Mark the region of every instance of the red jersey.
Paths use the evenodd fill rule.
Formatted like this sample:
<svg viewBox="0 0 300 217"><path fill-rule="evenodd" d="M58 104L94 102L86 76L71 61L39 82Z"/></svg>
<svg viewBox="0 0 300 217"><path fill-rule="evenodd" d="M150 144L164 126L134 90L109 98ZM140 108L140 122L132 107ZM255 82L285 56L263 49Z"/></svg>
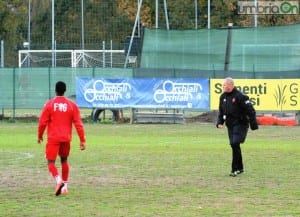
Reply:
<svg viewBox="0 0 300 217"><path fill-rule="evenodd" d="M47 136L48 142L70 142L72 139L72 128L74 124L78 134L81 143L85 143L85 136L83 124L81 118L79 109L77 105L72 101L64 96L57 96L47 102L44 107L42 111L39 119L38 132L38 138L42 138L46 127L47 127Z"/></svg>

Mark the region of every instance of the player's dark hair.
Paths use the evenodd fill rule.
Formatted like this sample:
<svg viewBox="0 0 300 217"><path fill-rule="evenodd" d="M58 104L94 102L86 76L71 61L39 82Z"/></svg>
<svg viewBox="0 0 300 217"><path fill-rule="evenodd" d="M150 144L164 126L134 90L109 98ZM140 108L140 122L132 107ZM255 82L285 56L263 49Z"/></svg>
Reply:
<svg viewBox="0 0 300 217"><path fill-rule="evenodd" d="M64 82L60 81L59 80L56 84L55 89L56 94L59 96L65 95L64 94L66 90L66 84Z"/></svg>

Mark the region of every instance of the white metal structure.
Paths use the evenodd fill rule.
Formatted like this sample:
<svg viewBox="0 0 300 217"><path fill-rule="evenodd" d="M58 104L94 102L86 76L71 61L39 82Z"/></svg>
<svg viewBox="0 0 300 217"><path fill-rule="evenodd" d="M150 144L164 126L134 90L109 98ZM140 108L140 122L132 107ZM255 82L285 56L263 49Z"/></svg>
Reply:
<svg viewBox="0 0 300 217"><path fill-rule="evenodd" d="M101 67L105 68L110 67L110 68L114 67L119 68L124 67L125 58L124 50L55 50L54 52L55 54L54 67ZM19 50L18 64L19 68L26 67L28 66L27 62L30 62L30 67L51 67L53 62L52 58L53 52L52 50ZM137 63L135 58L133 62L131 58L131 64Z"/></svg>

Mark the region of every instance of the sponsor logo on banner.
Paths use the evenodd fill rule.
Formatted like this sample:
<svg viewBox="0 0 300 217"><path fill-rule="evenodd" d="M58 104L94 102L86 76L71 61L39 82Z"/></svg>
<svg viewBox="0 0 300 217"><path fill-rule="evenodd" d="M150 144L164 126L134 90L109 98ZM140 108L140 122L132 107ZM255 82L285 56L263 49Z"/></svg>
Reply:
<svg viewBox="0 0 300 217"><path fill-rule="evenodd" d="M300 97L299 93L300 83L300 79L235 79L235 87L242 92L249 96L250 101L254 106L256 110L268 111L277 111L300 110ZM211 100L211 110L217 110L219 105L219 98L223 91L222 87L223 85L223 79L211 79L210 92Z"/></svg>
<svg viewBox="0 0 300 217"><path fill-rule="evenodd" d="M186 102L187 104L187 108L192 108L192 103L188 101L192 101L195 96L195 99L201 100L202 97L200 92L203 90L202 86L198 83L180 83L167 80L162 84L161 88L158 88L154 93L154 99L156 103L177 102Z"/></svg>
<svg viewBox="0 0 300 217"><path fill-rule="evenodd" d="M87 88L89 89L84 90L84 98L87 102L104 101L117 101L125 98L130 99L130 92L127 91L131 90L131 84L125 82L119 83L114 83L108 82L101 80L95 80L93 83L92 88Z"/></svg>
<svg viewBox="0 0 300 217"><path fill-rule="evenodd" d="M79 106L84 107L111 108L123 108L127 107L138 108L173 108L177 109L181 108L198 109L209 109L209 79L161 79L153 78L145 79L143 78L139 79L135 78L115 79L80 78L76 78L76 100Z"/></svg>

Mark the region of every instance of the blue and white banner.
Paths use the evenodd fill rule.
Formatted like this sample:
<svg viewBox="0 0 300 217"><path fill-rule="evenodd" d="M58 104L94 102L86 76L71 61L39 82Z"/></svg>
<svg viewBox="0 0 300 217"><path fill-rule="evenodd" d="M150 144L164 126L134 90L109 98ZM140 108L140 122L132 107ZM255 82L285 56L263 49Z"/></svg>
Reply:
<svg viewBox="0 0 300 217"><path fill-rule="evenodd" d="M148 78L144 79L136 78L114 79L92 78L84 78L76 77L76 100L79 107L108 108L164 108L168 109L172 108L177 109L200 109L209 110L209 79L170 79Z"/></svg>

